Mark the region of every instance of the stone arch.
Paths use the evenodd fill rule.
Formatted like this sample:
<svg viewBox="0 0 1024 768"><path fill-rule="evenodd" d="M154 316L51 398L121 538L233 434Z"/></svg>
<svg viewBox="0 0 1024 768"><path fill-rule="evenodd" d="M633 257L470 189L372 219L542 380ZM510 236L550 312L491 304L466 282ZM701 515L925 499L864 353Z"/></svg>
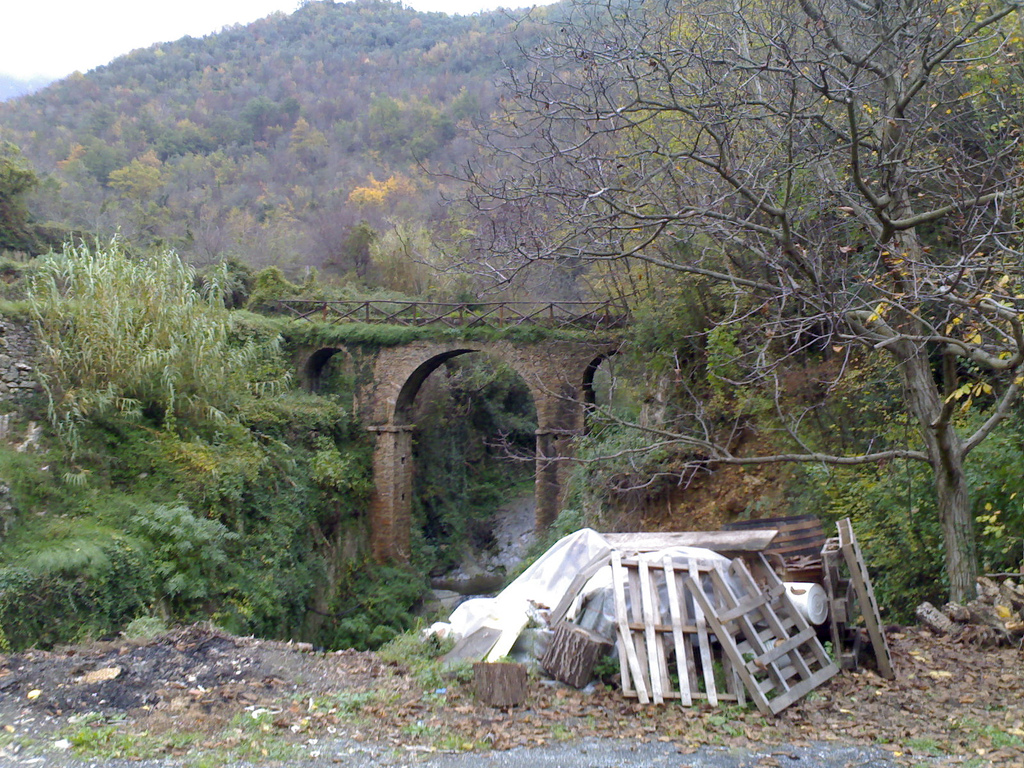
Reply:
<svg viewBox="0 0 1024 768"><path fill-rule="evenodd" d="M475 344L420 342L381 351L374 366L373 393L364 399L363 418L376 438L374 457L375 492L371 501L371 544L377 560L408 560L411 523L413 465L412 448L415 426L411 422L412 405L425 379L446 361L463 354L479 351L509 365L524 380L532 395L537 413L535 489L537 504L536 528L545 530L557 516L566 474L565 458L570 455L572 438L583 431L584 382L588 365L607 350L607 344L555 341L520 344L500 341Z"/></svg>
<svg viewBox="0 0 1024 768"><path fill-rule="evenodd" d="M323 347L316 350L306 358L300 374L300 379L309 390L314 393L320 391L324 369L336 354L346 352L342 347Z"/></svg>
<svg viewBox="0 0 1024 768"><path fill-rule="evenodd" d="M594 379L597 372L601 365L617 353L617 350L612 349L598 355L588 363L584 372L582 388L583 388L583 397L586 410L592 410L596 405L596 393L594 387Z"/></svg>
<svg viewBox="0 0 1024 768"><path fill-rule="evenodd" d="M431 374L449 360L461 355L475 352L479 350L466 348L445 351L430 358L417 367L409 376L398 392L391 421L396 424L404 424L409 423L416 397L422 385Z"/></svg>

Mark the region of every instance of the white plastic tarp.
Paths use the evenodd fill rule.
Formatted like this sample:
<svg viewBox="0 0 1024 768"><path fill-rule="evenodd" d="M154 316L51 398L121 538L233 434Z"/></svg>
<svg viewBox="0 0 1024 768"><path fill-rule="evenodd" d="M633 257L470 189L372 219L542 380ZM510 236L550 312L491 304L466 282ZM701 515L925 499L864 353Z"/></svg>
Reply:
<svg viewBox="0 0 1024 768"><path fill-rule="evenodd" d="M496 597L470 599L458 606L445 623L435 623L428 632L460 640L485 627L499 630L501 634L484 658L490 662L508 654L520 634L529 624L547 627L547 613L563 599L578 573L600 556L610 555L612 548L604 537L591 529L583 529L561 539L500 593ZM600 569L584 586L570 608L567 617L615 642L616 615L612 595L612 573L610 564ZM731 563L728 558L709 549L682 546L634 555L653 563L661 563L668 555L677 569L686 570L692 561L713 565L725 572ZM667 613L667 589L663 577L658 587L660 604ZM662 621L670 623L667 614ZM704 590L710 594L710 584Z"/></svg>
<svg viewBox="0 0 1024 768"><path fill-rule="evenodd" d="M546 612L558 604L571 585L577 573L596 557L611 551L606 539L591 529L582 529L561 539L494 598L479 598L468 600L457 607L446 623L436 623L429 629L432 633L460 639L483 627L497 628L503 633L487 656L488 661L506 655L519 635L532 619L542 622Z"/></svg>

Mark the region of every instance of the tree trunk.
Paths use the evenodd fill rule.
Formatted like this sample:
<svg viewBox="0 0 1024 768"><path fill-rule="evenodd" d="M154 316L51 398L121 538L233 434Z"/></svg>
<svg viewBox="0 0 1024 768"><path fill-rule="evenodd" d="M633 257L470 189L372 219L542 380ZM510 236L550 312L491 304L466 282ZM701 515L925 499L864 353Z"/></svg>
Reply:
<svg viewBox="0 0 1024 768"><path fill-rule="evenodd" d="M477 696L481 702L489 706L507 708L524 704L528 691L528 679L526 665L511 663L492 663L480 662L473 665L474 677Z"/></svg>
<svg viewBox="0 0 1024 768"><path fill-rule="evenodd" d="M944 540L946 569L950 584L950 601L963 604L976 596L976 581L979 571L974 530L974 519L967 481L964 471L962 452L958 451L940 453L940 466L933 466L937 502ZM952 427L947 427L945 431L952 432Z"/></svg>
<svg viewBox="0 0 1024 768"><path fill-rule="evenodd" d="M976 581L979 571L974 533L974 521L969 489L964 469L964 454L961 441L950 420L942 417L942 402L931 366L924 350L902 341L903 346L893 345L893 351L899 358L906 402L918 423L932 468L937 507L944 541L945 563L951 602L966 603L976 595Z"/></svg>

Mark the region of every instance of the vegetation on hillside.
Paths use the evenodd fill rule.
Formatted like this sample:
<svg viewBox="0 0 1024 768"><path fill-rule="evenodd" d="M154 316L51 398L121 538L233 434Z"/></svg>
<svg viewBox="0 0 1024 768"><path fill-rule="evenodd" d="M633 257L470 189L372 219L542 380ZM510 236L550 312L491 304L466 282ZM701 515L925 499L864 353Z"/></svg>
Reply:
<svg viewBox="0 0 1024 768"><path fill-rule="evenodd" d="M138 50L85 74L77 73L34 94L0 105L0 137L19 145L41 182L30 200L36 217L66 228L88 230L106 239L118 230L133 246L170 246L195 265L208 265L232 256L255 269L277 264L294 277L315 266L324 276L372 279L371 244L390 237L385 258L415 249L423 260L430 260L429 238L445 211L436 204L446 184L430 172L452 166L470 150L459 126L484 121L497 103L496 77L521 58L510 33L513 29L528 43L536 24L520 25L503 12L454 17L418 11L384 0L337 3L325 0L199 39L191 38ZM390 263L375 277L401 290L425 289L414 265ZM30 245L0 245L36 253Z"/></svg>
<svg viewBox="0 0 1024 768"><path fill-rule="evenodd" d="M651 13L648 4L579 2L536 10L521 24L500 13L451 18L376 0L318 2L216 35L152 47L0 107L0 155L0 273L4 298L22 300L43 341L43 393L13 413L13 434L33 436L0 448L0 641L18 646L109 634L137 618L211 619L235 631L306 639L323 646L375 647L409 626L428 577L460 562L467 541L487 547L489 515L503 494L533 471L503 454L533 449L535 420L528 392L509 370L459 356L432 376L418 400L413 568L372 565L366 555L371 446L352 404L374 350L426 338L477 338L495 332L296 322L281 314L278 299L475 298L484 278L523 297L613 296L632 309L634 321L620 354L602 370L600 403L575 445L580 459L557 530L672 525L672 507L726 466L749 473L751 490L728 516L814 513L826 520L850 516L876 574L876 591L888 618L905 620L919 600L966 595L971 569L1015 570L1024 546L1022 435L1021 104L1019 11L999 3L881 5L870 25L837 0L743 7L693 1L690 17ZM310 347L342 350L321 370L316 394L298 390L291 352ZM461 161L477 191L469 209L436 203L459 192L450 170ZM889 24L901 31L851 60L835 23L859 46ZM49 253L55 230L102 233L98 240L78 237ZM480 161L465 132L475 125L491 154ZM803 462L783 473L753 467L766 459ZM547 332L515 328L500 337L527 342ZM434 244L439 234L462 247L441 258Z"/></svg>
<svg viewBox="0 0 1024 768"><path fill-rule="evenodd" d="M509 371L455 365L432 385L436 403L448 402L466 416L452 424L450 411L424 406L423 450L453 459L426 467L432 479L445 478L442 504L432 500L437 492L421 489L425 511L416 539L415 568L369 562L367 506L372 486L369 437L352 412L361 354L391 343L384 328L374 328L323 374L317 395L295 389L289 353L312 340L306 333L285 340L278 332L296 328L287 322L227 308L227 302L243 300L226 264L201 278L170 251L132 253L116 240L106 244L71 246L37 260L26 273L26 305L40 338L44 389L35 402L21 403L9 417L10 442L0 440L0 643L17 648L108 635L149 616L171 623L207 618L235 632L307 640L326 647L377 647L411 626L430 570L460 561L469 519L483 532L490 503L521 478L500 471L501 457L484 446L485 436L502 430L530 446L533 435L528 393Z"/></svg>

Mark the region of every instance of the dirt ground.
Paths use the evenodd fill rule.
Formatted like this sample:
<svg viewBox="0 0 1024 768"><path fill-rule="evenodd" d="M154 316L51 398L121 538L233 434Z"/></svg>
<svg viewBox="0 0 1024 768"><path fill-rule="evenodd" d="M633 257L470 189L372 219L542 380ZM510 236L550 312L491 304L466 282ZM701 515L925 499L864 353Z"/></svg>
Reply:
<svg viewBox="0 0 1024 768"><path fill-rule="evenodd" d="M674 742L682 754L708 743L739 748L752 744L824 741L882 746L897 764L918 765L923 757L938 757L940 764L1024 766L1024 656L1019 648L981 649L933 638L925 629L904 628L888 634L899 678L887 682L869 670L843 673L776 717L767 720L754 709L639 705L609 685L578 691L532 678L527 705L507 710L493 709L476 702L471 684L452 681L427 689L401 664L383 662L375 653L350 651L319 653L293 644L236 637L198 624L145 641L120 641L0 656L0 757L52 745L86 757L147 757L204 753L229 755L246 760L287 760L288 746L331 735L411 749L500 750L593 736Z"/></svg>

